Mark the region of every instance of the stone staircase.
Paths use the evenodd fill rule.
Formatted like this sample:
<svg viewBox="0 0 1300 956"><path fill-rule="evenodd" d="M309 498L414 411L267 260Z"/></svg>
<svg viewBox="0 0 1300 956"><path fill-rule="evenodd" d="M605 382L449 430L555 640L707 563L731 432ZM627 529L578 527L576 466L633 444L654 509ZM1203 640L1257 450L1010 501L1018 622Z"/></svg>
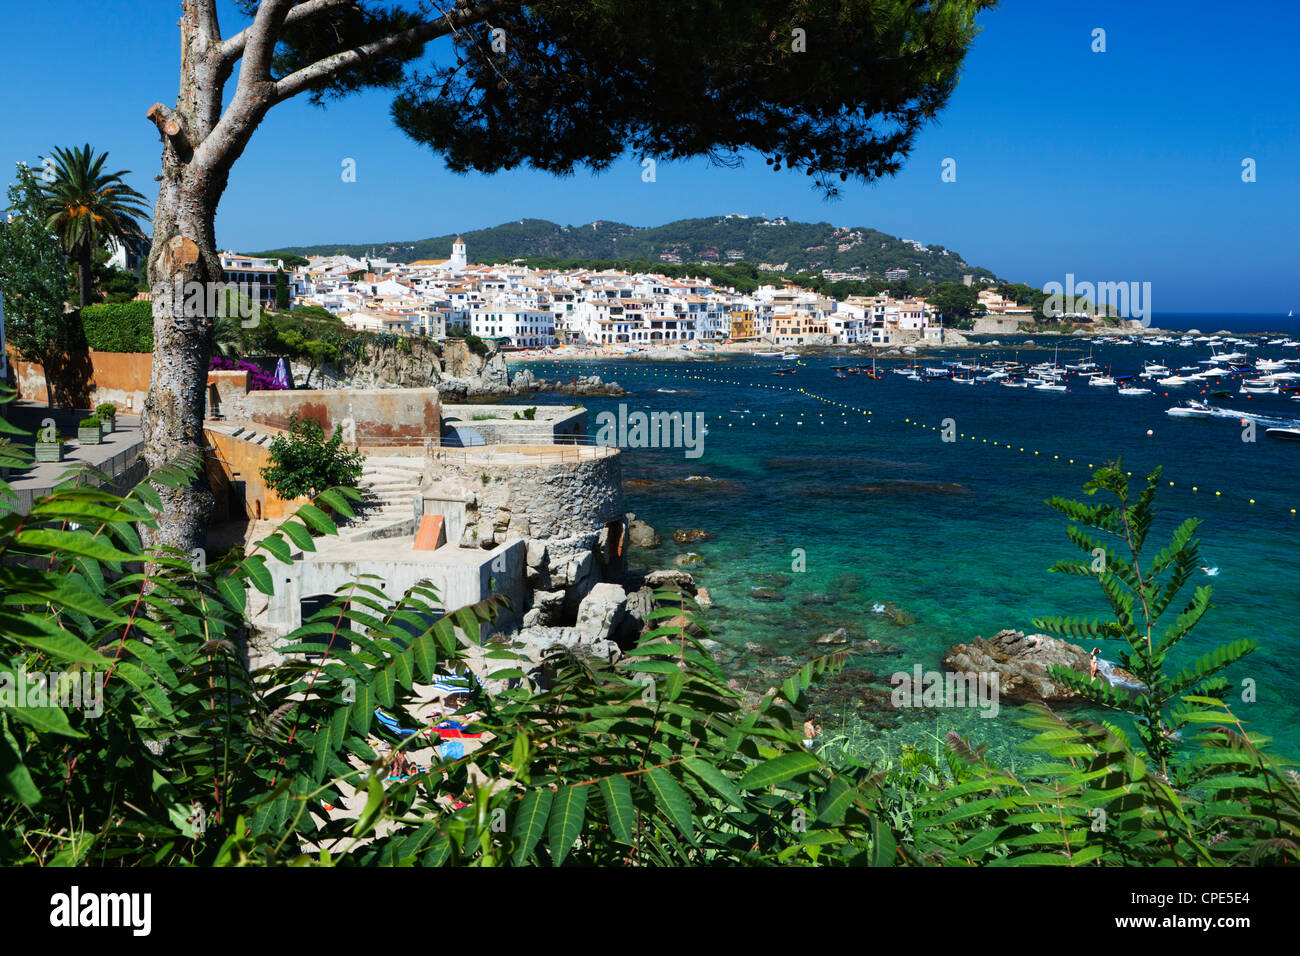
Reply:
<svg viewBox="0 0 1300 956"><path fill-rule="evenodd" d="M423 460L409 457L370 455L366 457L359 487L365 498L354 504L356 517L339 526L339 541L357 541L415 535L415 521L413 501L418 492L423 472ZM203 425L207 429L267 448L277 432L262 429L255 424L210 420Z"/></svg>
<svg viewBox="0 0 1300 956"><path fill-rule="evenodd" d="M366 496L357 506L357 518L340 530L341 537L347 540L362 540L413 535L415 530L413 500L418 493L423 471L423 461L409 457L381 456L367 456L359 488Z"/></svg>

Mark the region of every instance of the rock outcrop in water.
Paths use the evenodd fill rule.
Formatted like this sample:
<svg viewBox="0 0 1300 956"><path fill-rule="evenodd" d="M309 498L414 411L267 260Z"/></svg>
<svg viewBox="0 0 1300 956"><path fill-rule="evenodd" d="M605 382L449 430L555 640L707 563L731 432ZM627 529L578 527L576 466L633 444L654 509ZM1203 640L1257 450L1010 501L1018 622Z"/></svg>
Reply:
<svg viewBox="0 0 1300 956"><path fill-rule="evenodd" d="M999 696L1010 701L1042 701L1050 703L1080 700L1079 694L1050 677L1050 668L1057 664L1087 677L1091 667L1090 653L1082 647L1061 639L1040 634L1026 635L1019 631L1005 629L988 639L977 637L972 643L953 645L943 659L944 665L955 672L964 673L999 674ZM1107 664L1097 672L1115 687L1129 689L1140 686L1131 673Z"/></svg>

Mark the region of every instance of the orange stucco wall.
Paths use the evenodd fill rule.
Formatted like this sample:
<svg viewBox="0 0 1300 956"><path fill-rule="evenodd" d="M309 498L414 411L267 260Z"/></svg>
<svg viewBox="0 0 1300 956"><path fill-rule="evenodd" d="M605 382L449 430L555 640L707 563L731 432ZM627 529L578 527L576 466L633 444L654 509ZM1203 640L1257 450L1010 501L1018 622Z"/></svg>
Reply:
<svg viewBox="0 0 1300 956"><path fill-rule="evenodd" d="M61 378L67 383L73 403L80 407L92 408L99 403L112 402L123 412L139 415L148 391L153 356L148 353L108 353L89 350L64 357ZM35 402L48 402L48 393L44 371L38 364L18 360L10 348L9 353L20 397Z"/></svg>
<svg viewBox="0 0 1300 956"><path fill-rule="evenodd" d="M266 486L261 476L261 468L269 463L268 447L205 429L205 438L213 451L208 460L208 476L219 502L227 501L228 487L232 481L244 481L244 506L247 516L254 520L261 518L270 519L287 517L293 513L300 504L307 503L308 498L283 499Z"/></svg>

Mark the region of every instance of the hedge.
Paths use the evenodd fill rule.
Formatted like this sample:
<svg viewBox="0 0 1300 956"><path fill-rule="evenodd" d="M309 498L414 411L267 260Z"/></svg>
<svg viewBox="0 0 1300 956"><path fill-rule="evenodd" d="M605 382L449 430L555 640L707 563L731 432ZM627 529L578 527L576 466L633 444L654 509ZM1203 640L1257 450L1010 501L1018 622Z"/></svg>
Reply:
<svg viewBox="0 0 1300 956"><path fill-rule="evenodd" d="M80 312L81 324L86 344L95 351L123 353L149 353L153 352L152 307L151 302L139 301L85 306Z"/></svg>

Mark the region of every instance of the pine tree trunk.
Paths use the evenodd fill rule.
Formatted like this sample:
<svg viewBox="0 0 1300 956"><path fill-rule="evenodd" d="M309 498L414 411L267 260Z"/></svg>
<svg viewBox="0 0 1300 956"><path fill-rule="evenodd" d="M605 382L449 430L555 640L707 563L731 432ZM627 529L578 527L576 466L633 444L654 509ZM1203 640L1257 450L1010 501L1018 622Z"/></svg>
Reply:
<svg viewBox="0 0 1300 956"><path fill-rule="evenodd" d="M178 102L174 112L157 103L148 113L162 135L162 167L153 220L154 235L146 272L152 296L154 346L150 385L141 420L147 466L151 472L186 452L202 454L205 447L203 428L211 347L210 283L221 282L222 274L214 233L215 209L226 184L229 165L218 165L211 152L198 148L212 133L219 114L219 97L212 92L221 85L198 5L187 3L182 20L182 58ZM214 499L201 463L192 483L177 489L159 488L163 506L156 529L142 529L147 546L170 546L188 552L203 545Z"/></svg>
<svg viewBox="0 0 1300 956"><path fill-rule="evenodd" d="M212 318L208 313L210 283L221 282L221 270L212 227L215 213L183 164L173 162L169 167L165 157L163 178L154 215L155 233L147 270L152 293L154 348L150 385L142 419L146 463L151 472L184 452L200 453L205 446L203 433ZM187 552L202 545L214 500L202 469L188 487L160 490L164 507L157 530L147 535L149 545L169 545Z"/></svg>

